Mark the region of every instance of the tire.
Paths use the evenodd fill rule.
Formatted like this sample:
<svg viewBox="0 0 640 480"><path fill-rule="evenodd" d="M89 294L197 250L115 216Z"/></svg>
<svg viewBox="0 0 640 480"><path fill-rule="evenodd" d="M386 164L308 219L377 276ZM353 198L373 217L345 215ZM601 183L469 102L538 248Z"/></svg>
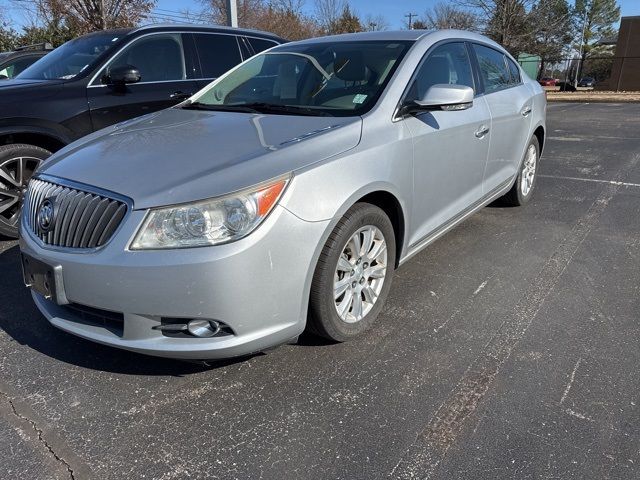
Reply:
<svg viewBox="0 0 640 480"><path fill-rule="evenodd" d="M321 253L315 270L311 288L309 312L307 327L311 332L337 342L343 342L361 334L372 325L382 308L391 286L396 254L396 249L394 229L389 217L379 208L369 203L358 203L349 209L330 235ZM356 234L362 247L359 255L354 255ZM343 292L336 297L333 292L337 285ZM338 307L343 311L342 316L338 311Z"/></svg>
<svg viewBox="0 0 640 480"><path fill-rule="evenodd" d="M11 238L17 238L20 213L23 198L28 182L38 165L52 153L47 150L29 144L10 144L0 146L0 235Z"/></svg>
<svg viewBox="0 0 640 480"><path fill-rule="evenodd" d="M537 174L539 166L540 150L538 139L534 135L527 146L523 160L521 163L520 170L514 184L508 193L501 198L501 203L507 206L521 206L529 202L533 195L537 181Z"/></svg>

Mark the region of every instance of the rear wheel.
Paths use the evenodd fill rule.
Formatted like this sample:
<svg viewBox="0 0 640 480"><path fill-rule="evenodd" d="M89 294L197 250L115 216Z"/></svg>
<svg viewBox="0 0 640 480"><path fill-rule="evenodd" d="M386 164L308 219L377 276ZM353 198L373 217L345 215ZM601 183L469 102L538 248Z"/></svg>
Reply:
<svg viewBox="0 0 640 480"><path fill-rule="evenodd" d="M382 307L390 288L395 262L395 238L393 226L384 211L373 205L359 202L351 208L340 221L330 236L321 254L314 275L311 291L308 327L312 332L335 341L345 341L362 333L374 322Z"/></svg>
<svg viewBox="0 0 640 480"><path fill-rule="evenodd" d="M38 165L52 153L37 146L23 144L0 145L0 235L17 239L20 214L25 190L30 179Z"/></svg>
<svg viewBox="0 0 640 480"><path fill-rule="evenodd" d="M502 197L502 203L511 206L520 206L525 204L531 199L536 183L537 175L539 164L539 153L540 149L538 139L534 136L530 141L525 152L525 156L521 165L520 171L513 186L509 192Z"/></svg>

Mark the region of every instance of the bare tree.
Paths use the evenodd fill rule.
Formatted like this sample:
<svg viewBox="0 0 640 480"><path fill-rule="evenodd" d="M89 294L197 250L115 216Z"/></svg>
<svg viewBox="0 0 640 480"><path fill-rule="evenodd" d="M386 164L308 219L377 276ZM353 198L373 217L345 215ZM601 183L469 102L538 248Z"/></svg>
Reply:
<svg viewBox="0 0 640 480"><path fill-rule="evenodd" d="M135 26L156 6L156 0L37 0L40 9L45 15L58 16L64 18L66 23L80 33L119 27Z"/></svg>
<svg viewBox="0 0 640 480"><path fill-rule="evenodd" d="M270 0L269 6L273 7L277 11L292 12L298 15L302 14L302 12L305 2L304 0Z"/></svg>
<svg viewBox="0 0 640 480"><path fill-rule="evenodd" d="M238 24L242 27L268 31L287 39L295 40L318 36L321 32L315 20L302 12L304 0L238 0ZM201 15L209 18L215 23L224 23L227 17L226 8L226 0L201 0L204 10Z"/></svg>
<svg viewBox="0 0 640 480"><path fill-rule="evenodd" d="M328 33L332 31L332 26L335 25L338 20L342 15L347 4L345 0L315 0L315 16L318 23L323 30Z"/></svg>
<svg viewBox="0 0 640 480"><path fill-rule="evenodd" d="M389 29L389 24L386 18L382 15L374 15L368 14L361 22L362 26L365 31L384 31Z"/></svg>
<svg viewBox="0 0 640 480"><path fill-rule="evenodd" d="M265 5L263 0L237 0L237 6L238 22L239 26L247 28L255 27L258 18L265 11ZM202 15L211 19L212 22L218 24L225 24L227 20L226 0L201 0L203 7Z"/></svg>
<svg viewBox="0 0 640 480"><path fill-rule="evenodd" d="M531 26L527 19L528 12L536 0L457 0L458 5L474 12L477 16L485 34L502 45L515 55L523 51L531 37Z"/></svg>
<svg viewBox="0 0 640 480"><path fill-rule="evenodd" d="M475 31L479 30L479 22L477 16L471 11L463 9L449 3L438 3L432 8L427 10L421 20L427 29L455 29Z"/></svg>

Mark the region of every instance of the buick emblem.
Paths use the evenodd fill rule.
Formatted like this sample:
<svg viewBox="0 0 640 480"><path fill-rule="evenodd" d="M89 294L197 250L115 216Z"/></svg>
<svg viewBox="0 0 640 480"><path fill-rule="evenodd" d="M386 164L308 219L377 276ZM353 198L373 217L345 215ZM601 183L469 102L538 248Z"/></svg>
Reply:
<svg viewBox="0 0 640 480"><path fill-rule="evenodd" d="M37 223L40 230L44 233L49 232L53 226L54 214L54 206L53 202L49 199L45 199L40 205L37 215Z"/></svg>

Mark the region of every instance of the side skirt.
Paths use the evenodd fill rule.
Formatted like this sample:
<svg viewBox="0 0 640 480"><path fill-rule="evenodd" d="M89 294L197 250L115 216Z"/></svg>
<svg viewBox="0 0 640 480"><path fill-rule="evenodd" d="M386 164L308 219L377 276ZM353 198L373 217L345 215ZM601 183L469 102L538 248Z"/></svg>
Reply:
<svg viewBox="0 0 640 480"><path fill-rule="evenodd" d="M496 199L500 197L510 190L515 180L516 179L509 179L496 187L484 197L473 204L455 216L427 236L408 247L406 254L402 258L399 262L399 266L403 264L426 247L472 215Z"/></svg>

